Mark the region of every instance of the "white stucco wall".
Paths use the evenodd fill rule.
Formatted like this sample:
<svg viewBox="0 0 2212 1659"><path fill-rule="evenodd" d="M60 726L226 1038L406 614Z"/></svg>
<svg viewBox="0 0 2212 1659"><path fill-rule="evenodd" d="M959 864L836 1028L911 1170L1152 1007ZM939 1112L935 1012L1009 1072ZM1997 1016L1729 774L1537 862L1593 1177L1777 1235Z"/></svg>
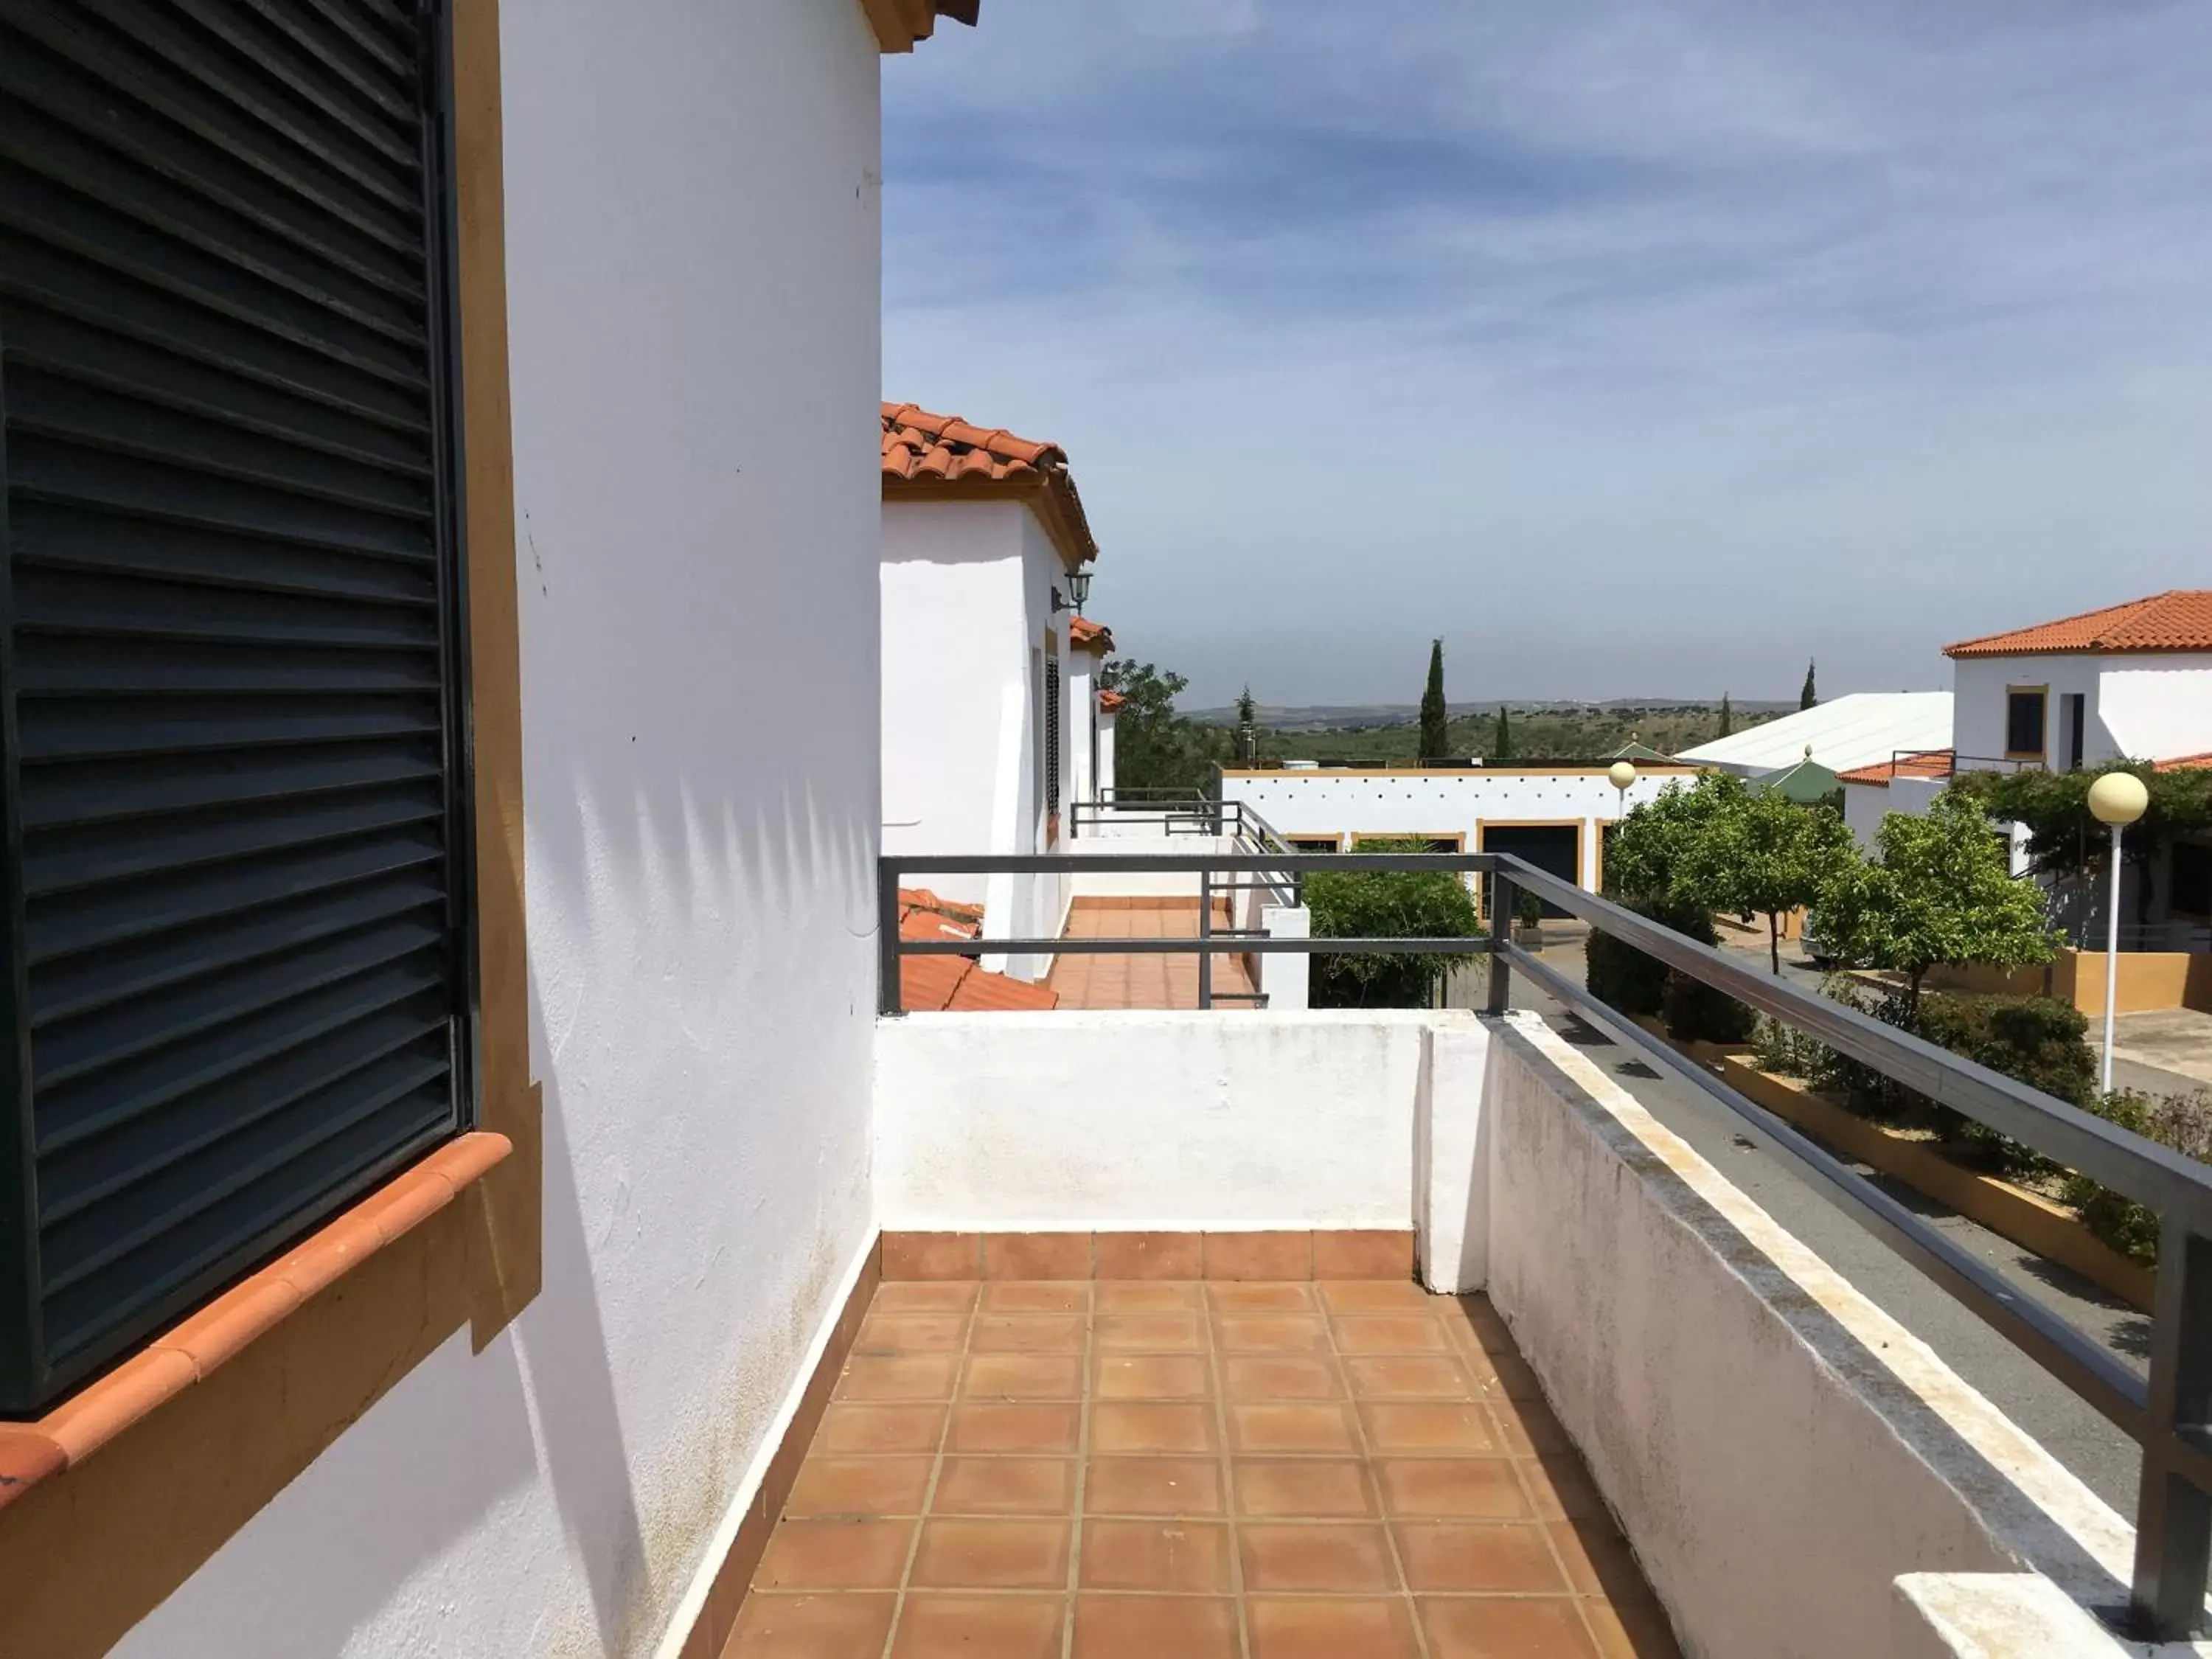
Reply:
<svg viewBox="0 0 2212 1659"><path fill-rule="evenodd" d="M891 1230L1182 1230L1206 1228L1408 1228L1413 1224L1415 1121L1431 1030L1472 1024L1471 1013L1335 1012L1285 1014L1109 1012L913 1015L882 1023L878 1042L876 1163L882 1224Z"/></svg>
<svg viewBox="0 0 2212 1659"><path fill-rule="evenodd" d="M2062 653L1967 659L1954 662L1954 746L1962 756L1999 758L2005 754L2007 690L2010 687L2048 686L2045 750L2053 768L2066 764L2061 697L2072 692L2086 696L2084 764L2095 766L2117 758L2160 759L2212 751L2212 655L2199 653L2096 655Z"/></svg>
<svg viewBox="0 0 2212 1659"><path fill-rule="evenodd" d="M878 765L877 614L879 288L878 49L857 5L763 0L735 8L536 0L503 8L503 88L523 684L532 1065L544 1113L544 1291L479 1354L463 1330L406 1377L122 1643L132 1659L459 1659L647 1654L655 1647L872 1223L868 1173Z"/></svg>
<svg viewBox="0 0 2212 1659"><path fill-rule="evenodd" d="M1096 777L1093 764L1093 731L1097 719L1097 673L1103 661L1094 651L1073 650L1066 659L1067 675L1065 708L1067 763L1066 799L1070 805L1097 799ZM1064 830L1073 829L1071 822L1063 825Z"/></svg>
<svg viewBox="0 0 2212 1659"><path fill-rule="evenodd" d="M1618 820L1624 808L1623 797L1600 769L1593 771L1368 772L1329 769L1224 774L1224 799L1247 801L1286 838L1343 834L1370 836L1462 835L1466 851L1478 852L1483 823L1579 822L1581 884L1595 891L1599 876L1597 844L1603 825ZM1656 798L1669 781L1691 781L1685 775L1645 773L1626 793L1628 810Z"/></svg>
<svg viewBox="0 0 2212 1659"><path fill-rule="evenodd" d="M1917 1340L1780 1227L1632 1100L1611 1077L1532 1017L1520 1014L1492 1032L1476 1142L1487 1164L1488 1291L1628 1535L1691 1654L1831 1659L1948 1649L1899 1645L1896 1580L1906 1574L2043 1574L2081 1605L2123 1600L2134 1535L2119 1516Z"/></svg>
<svg viewBox="0 0 2212 1659"><path fill-rule="evenodd" d="M2212 655L2103 659L2097 696L2103 723L2112 736L2118 753L2136 758L2165 759L2212 752Z"/></svg>
<svg viewBox="0 0 2212 1659"><path fill-rule="evenodd" d="M1068 667L1091 659L1068 655L1065 615L1052 615L1049 592L1063 567L1033 513L1019 501L921 501L893 499L882 505L882 756L884 845L889 854L1020 855L1048 851L1042 741L1047 634L1057 648L1063 672L1063 722L1066 721ZM940 875L910 882L986 908L985 933L994 937L1050 936L1059 933L1070 890L1064 877ZM1043 958L992 958L985 965L1026 978L1040 978L1049 966ZM1062 747L1063 803L1075 799L1068 782L1073 750Z"/></svg>
<svg viewBox="0 0 2212 1659"><path fill-rule="evenodd" d="M1844 821L1863 851L1872 854L1882 821L1892 813L1924 816L1936 796L1947 787L1949 781L1902 777L1884 785L1844 784Z"/></svg>
<svg viewBox="0 0 2212 1659"><path fill-rule="evenodd" d="M1012 854L1032 849L1021 837L1018 802L1025 799L1029 640L1021 526L1026 510L1014 501L891 502L883 504L881 589L883 844L887 854ZM982 903L988 896L982 876L945 875L915 880L949 898Z"/></svg>

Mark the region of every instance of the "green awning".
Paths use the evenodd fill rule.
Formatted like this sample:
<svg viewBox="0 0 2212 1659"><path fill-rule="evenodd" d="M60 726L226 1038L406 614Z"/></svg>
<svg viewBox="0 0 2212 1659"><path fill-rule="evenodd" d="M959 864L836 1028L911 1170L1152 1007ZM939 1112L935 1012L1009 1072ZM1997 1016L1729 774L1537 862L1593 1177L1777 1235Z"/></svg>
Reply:
<svg viewBox="0 0 2212 1659"><path fill-rule="evenodd" d="M1674 757L1631 737L1630 740L1603 757L1608 761L1626 760L1633 761L1671 762Z"/></svg>
<svg viewBox="0 0 2212 1659"><path fill-rule="evenodd" d="M1812 805L1826 799L1842 789L1837 773L1808 757L1788 768L1765 774L1751 781L1750 787L1756 792L1776 791L1792 802Z"/></svg>

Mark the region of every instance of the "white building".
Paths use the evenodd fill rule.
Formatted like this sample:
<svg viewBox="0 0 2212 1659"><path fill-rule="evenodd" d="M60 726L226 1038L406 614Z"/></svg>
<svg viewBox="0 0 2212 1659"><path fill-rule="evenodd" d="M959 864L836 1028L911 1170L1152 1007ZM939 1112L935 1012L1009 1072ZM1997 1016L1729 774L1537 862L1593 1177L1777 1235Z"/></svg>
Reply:
<svg viewBox="0 0 2212 1659"><path fill-rule="evenodd" d="M1100 755L1097 677L1111 635L1074 615L1073 587L1098 553L1064 452L1055 447L899 404L881 409L883 836L887 854L1038 854L1061 848L1073 802L1091 799ZM935 884L945 897L983 904L986 937L1057 937L1069 908L1070 884L1060 877L947 878ZM1038 978L1049 963L1020 957L1004 964L1019 978Z"/></svg>
<svg viewBox="0 0 2212 1659"><path fill-rule="evenodd" d="M1224 770L1223 798L1248 804L1290 843L1302 851L1353 851L1364 841L1419 839L1441 851L1507 852L1595 892L1601 887L1605 832L1626 811L1655 798L1670 781L1692 779L1698 769L1683 763L1644 763L1626 796L1613 787L1604 767L1533 763L1457 767L1293 767Z"/></svg>
<svg viewBox="0 0 2212 1659"><path fill-rule="evenodd" d="M1810 708L1769 720L1682 752L1678 759L1752 778L1793 766L1808 757L1816 763L1838 773L1948 744L1953 720L1953 699L1949 692L1856 693L1838 696Z"/></svg>
<svg viewBox="0 0 2212 1659"><path fill-rule="evenodd" d="M1956 719L1948 740L1960 769L2008 763L2075 770L2120 759L2166 761L2212 750L2212 590L2176 590L2057 621L1953 644L1944 651L1954 665Z"/></svg>
<svg viewBox="0 0 2212 1659"><path fill-rule="evenodd" d="M1892 812L1921 813L1959 772L2039 768L2072 771L2130 759L2170 767L2212 762L2212 590L2175 590L2073 617L1954 643L1945 650L1954 666L1953 721L1943 742L1841 771L1847 822L1862 844L1871 848L1882 819ZM2185 839L2159 848L2151 869L2151 899L2142 940L2193 949L2212 919L2212 850ZM2060 915L2070 927L2092 928L2106 902L2100 883L2060 894ZM2124 872L2123 918L2135 921L2136 867ZM2015 867L2024 862L2024 833L2014 826Z"/></svg>
<svg viewBox="0 0 2212 1659"><path fill-rule="evenodd" d="M484 1659L675 1652L701 1614L698 1573L721 1560L879 1228L871 1180L879 773L880 59L974 0L760 0L741 6L450 0L416 8L280 4L195 23L166 13L145 36L55 8L9 9L6 119L28 120L26 85L73 86L100 133L70 140L52 117L10 155L25 179L94 146L148 186L48 240L12 182L0 304L15 419L22 256L88 307L40 348L50 365L131 356L157 392L131 431L222 463L214 482L106 452L106 484L193 514L112 541L106 584L146 584L143 616L191 614L197 645L142 644L108 665L252 691L257 736L192 696L153 696L175 791L300 781L296 845L263 830L246 857L173 866L228 883L225 920L125 884L103 900L204 969L160 990L142 973L112 1015L185 1022L209 1067L267 1053L266 1022L322 1005L289 1054L325 1086L312 1127L248 1117L250 1073L158 1107L177 1154L187 1110L237 1128L149 1184L134 1215L111 1209L106 1278L155 1294L56 1354L71 1392L49 1408L16 1333L0 1335L0 1370L34 1407L0 1427L0 1654L155 1659ZM372 1023L342 1024L325 964L302 963L240 1025L245 979L211 956L259 913L386 955L352 990ZM414 120L419 78L451 137L450 216L423 213ZM435 542L436 397L450 392L459 535ZM442 661L434 573L456 548L469 597ZM343 1095L346 1047L386 1054L371 1096ZM161 853L167 819L127 819L139 859ZM14 430L0 450L0 491L32 458ZM143 1266L112 1245L158 1223ZM441 744L441 689L467 725ZM352 800L364 808L339 842L327 821ZM31 1144L10 1089L5 1139ZM0 1231L21 1219L14 1163ZM106 533L80 510L80 549Z"/></svg>

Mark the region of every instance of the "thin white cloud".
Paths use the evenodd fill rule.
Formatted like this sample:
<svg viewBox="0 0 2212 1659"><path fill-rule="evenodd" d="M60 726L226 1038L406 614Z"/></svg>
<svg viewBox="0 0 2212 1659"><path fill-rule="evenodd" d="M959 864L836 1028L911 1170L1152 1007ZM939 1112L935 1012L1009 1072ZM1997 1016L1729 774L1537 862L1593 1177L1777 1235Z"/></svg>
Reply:
<svg viewBox="0 0 2212 1659"><path fill-rule="evenodd" d="M1249 678L1267 702L1403 696L1431 632L1458 637L1455 695L1787 690L1815 652L1826 681L1929 684L1942 639L2206 576L2212 491L2190 449L2212 416L2212 127L2200 110L2212 15L2193 0L2087 6L2051 0L1784 8L1743 0L1482 8L1424 0L1384 8L1171 0L988 5L981 31L949 34L887 74L887 389L1067 442L1106 550L1097 598L1131 647L1181 666L1210 697ZM1559 637L1607 640L1594 655L1559 652Z"/></svg>

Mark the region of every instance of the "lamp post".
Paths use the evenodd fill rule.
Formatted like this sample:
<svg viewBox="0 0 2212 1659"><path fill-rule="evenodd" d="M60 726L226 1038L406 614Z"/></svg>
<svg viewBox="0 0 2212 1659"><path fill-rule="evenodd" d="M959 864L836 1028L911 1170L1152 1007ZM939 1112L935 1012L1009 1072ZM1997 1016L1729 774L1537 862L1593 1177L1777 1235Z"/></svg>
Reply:
<svg viewBox="0 0 2212 1659"><path fill-rule="evenodd" d="M1626 758L1615 761L1607 769L1607 780L1617 791L1619 800L1615 823L1619 823L1626 815L1626 794L1638 779L1638 769ZM1598 843L1597 848L1598 867L1601 877L1604 866L1605 846L1602 825L1597 829Z"/></svg>
<svg viewBox="0 0 2212 1659"><path fill-rule="evenodd" d="M2141 780L2130 773L2114 770L2099 777L2087 792L2087 805L2092 815L2111 830L2111 875L2105 984L2104 1037L2100 1072L2100 1091L2112 1091L2116 1012L2123 835L2125 827L2141 819L2148 804L2147 788Z"/></svg>

